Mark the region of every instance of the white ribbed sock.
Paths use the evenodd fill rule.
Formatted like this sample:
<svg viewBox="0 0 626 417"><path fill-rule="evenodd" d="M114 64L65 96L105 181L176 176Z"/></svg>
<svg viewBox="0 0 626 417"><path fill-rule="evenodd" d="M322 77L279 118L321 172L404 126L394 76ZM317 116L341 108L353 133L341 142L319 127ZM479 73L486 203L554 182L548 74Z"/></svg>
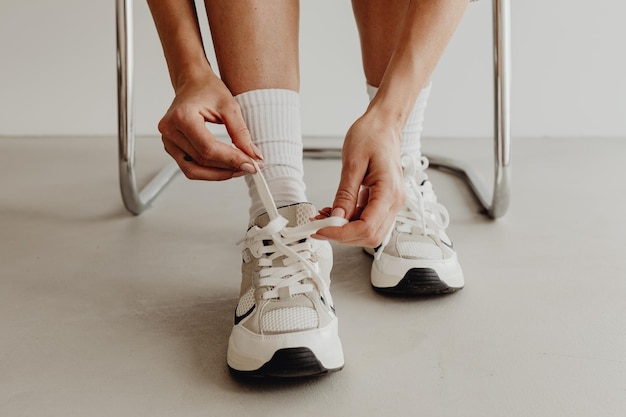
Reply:
<svg viewBox="0 0 626 417"><path fill-rule="evenodd" d="M262 170L271 192L278 207L290 204L307 201L303 176L303 158L299 93L291 90L277 89L259 89L239 94L235 98L241 108L244 119L249 130L254 144L259 148L264 157L264 166ZM246 175L246 182L248 186L251 203L249 212L251 220L266 211L256 191L256 187L250 175Z"/></svg>
<svg viewBox="0 0 626 417"><path fill-rule="evenodd" d="M410 114L406 124L402 131L401 150L402 154L408 154L417 158L421 156L421 134L423 126L424 115L431 89L432 83L430 83L422 89ZM371 101L379 88L367 84L367 93Z"/></svg>

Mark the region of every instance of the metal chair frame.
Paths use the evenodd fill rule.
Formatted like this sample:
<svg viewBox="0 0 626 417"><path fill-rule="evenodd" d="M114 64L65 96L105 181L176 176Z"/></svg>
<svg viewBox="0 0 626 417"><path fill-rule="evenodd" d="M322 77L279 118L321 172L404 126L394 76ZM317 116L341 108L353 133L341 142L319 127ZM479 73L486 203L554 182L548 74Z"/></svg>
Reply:
<svg viewBox="0 0 626 417"><path fill-rule="evenodd" d="M511 192L511 175L510 100L510 75L511 71L510 34L510 0L492 0L494 84L494 121L495 171L493 189L489 189L475 170L465 162L441 156L428 155L431 166L454 174L464 179L481 205L485 214L494 219L505 215L509 205ZM180 170L174 162L169 163L140 190L137 185L135 163L134 100L133 78L134 69L133 0L116 0L117 57L118 101L118 142L120 187L124 205L132 214L139 215L149 207L153 201ZM341 150L332 148L320 149L310 149L304 148L304 157L315 157L336 158L341 156Z"/></svg>

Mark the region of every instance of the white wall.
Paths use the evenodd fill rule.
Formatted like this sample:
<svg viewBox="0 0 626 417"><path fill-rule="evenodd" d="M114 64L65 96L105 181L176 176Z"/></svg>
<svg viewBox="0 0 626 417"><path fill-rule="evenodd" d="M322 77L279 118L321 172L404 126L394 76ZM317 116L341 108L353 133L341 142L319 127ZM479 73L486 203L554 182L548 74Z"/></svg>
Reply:
<svg viewBox="0 0 626 417"><path fill-rule="evenodd" d="M112 135L116 132L114 0L3 0L0 4L0 135ZM515 136L626 136L626 55L624 51L626 3L617 1L559 0L513 0L513 40L512 129ZM349 0L306 0L302 2L302 76L303 132L310 135L342 135L366 104L356 30L352 19ZM436 72L425 131L427 136L486 136L491 134L492 90L491 67L491 1L483 0L472 5ZM168 106L172 96L164 61L147 7L143 1L136 3L136 54L137 132L143 134L155 134L158 120Z"/></svg>

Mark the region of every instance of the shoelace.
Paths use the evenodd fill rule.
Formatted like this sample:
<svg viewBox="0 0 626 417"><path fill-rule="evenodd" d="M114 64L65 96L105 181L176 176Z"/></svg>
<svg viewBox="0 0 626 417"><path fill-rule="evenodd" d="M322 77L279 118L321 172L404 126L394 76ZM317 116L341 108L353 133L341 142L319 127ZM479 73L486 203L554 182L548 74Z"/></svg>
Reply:
<svg viewBox="0 0 626 417"><path fill-rule="evenodd" d="M313 285L304 281L309 278L315 283L324 297L329 300L328 286L320 275L317 265L310 260L315 249L315 245L310 236L322 228L329 226L342 226L348 222L344 218L332 217L320 220L315 220L297 227L288 227L288 220L280 215L259 167L255 164L257 173L252 175L254 181L262 202L270 219L269 223L264 227L255 226L247 232L245 238L240 241L251 239L257 256L264 255L259 261L261 268L259 285L271 288L262 295L263 299L278 298L281 289L286 288L290 295L305 293L313 289ZM273 261L282 257L283 267L273 266ZM268 240L273 243L267 245Z"/></svg>
<svg viewBox="0 0 626 417"><path fill-rule="evenodd" d="M428 166L428 159L422 156L418 161L407 155L403 155L402 160L403 170L406 194L406 202L404 207L398 212L394 226L390 230L383 242L381 246L377 251L375 257L380 258L391 237L394 228L400 232L407 233L412 233L416 227L423 236L430 235L436 235L441 230L446 229L449 223L449 215L447 209L441 204L437 202L430 181L425 181L421 184L417 184L416 177L418 170L425 170Z"/></svg>

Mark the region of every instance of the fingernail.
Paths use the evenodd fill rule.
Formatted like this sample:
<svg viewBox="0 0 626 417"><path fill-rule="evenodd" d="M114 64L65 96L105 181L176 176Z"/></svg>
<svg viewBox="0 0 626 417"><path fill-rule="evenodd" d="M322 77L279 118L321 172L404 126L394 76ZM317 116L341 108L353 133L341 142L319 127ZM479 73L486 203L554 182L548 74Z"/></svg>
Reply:
<svg viewBox="0 0 626 417"><path fill-rule="evenodd" d="M251 143L252 150L253 148L254 154L260 159L258 160L263 160L264 158L261 152L256 145L252 144Z"/></svg>
<svg viewBox="0 0 626 417"><path fill-rule="evenodd" d="M318 240L322 240L326 241L329 240L327 237L316 234L312 234L311 237Z"/></svg>
<svg viewBox="0 0 626 417"><path fill-rule="evenodd" d="M245 162L247 163L243 163L239 168L241 168L239 169L246 172L250 174L252 174L256 173L256 171L253 165L249 163Z"/></svg>
<svg viewBox="0 0 626 417"><path fill-rule="evenodd" d="M339 217L344 218L345 216L345 212L343 208L337 207L332 210L331 216L335 217Z"/></svg>

